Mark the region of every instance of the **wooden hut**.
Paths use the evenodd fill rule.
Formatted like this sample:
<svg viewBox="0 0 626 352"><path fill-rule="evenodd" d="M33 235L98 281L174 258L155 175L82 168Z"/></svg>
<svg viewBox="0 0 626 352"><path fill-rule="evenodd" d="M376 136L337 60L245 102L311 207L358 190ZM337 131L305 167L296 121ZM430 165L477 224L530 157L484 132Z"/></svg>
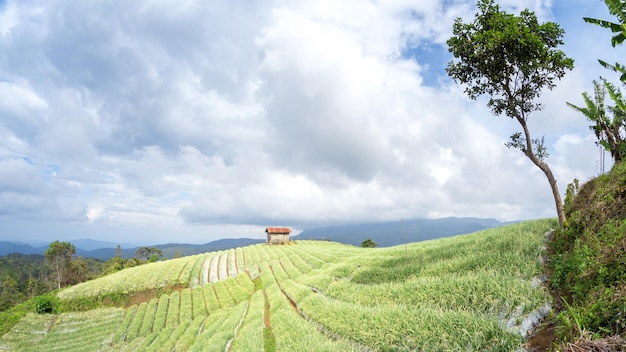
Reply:
<svg viewBox="0 0 626 352"><path fill-rule="evenodd" d="M267 244L281 244L289 242L290 238L291 229L286 227L268 227L265 231L267 235Z"/></svg>

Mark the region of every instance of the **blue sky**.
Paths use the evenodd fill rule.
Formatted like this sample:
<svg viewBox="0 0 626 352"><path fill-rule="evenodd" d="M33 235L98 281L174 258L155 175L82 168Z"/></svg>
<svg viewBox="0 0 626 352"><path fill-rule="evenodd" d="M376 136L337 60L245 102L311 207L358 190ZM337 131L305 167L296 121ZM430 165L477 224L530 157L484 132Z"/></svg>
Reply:
<svg viewBox="0 0 626 352"><path fill-rule="evenodd" d="M318 226L365 221L387 221L421 217L468 216L513 220L556 216L547 180L521 153L503 146L517 127L511 120L490 115L483 100L469 101L444 72L450 58L445 45L456 17L471 19L475 12L475 1L266 1L242 6L235 2L178 0L147 1L0 1L0 229L0 239L42 242L88 238L126 243L205 242L226 237L263 237L265 226L290 226L297 230ZM597 58L618 62L625 48L611 48L609 32L582 22L583 16L611 19L601 0L504 0L499 3L510 12L529 7L544 21L557 21L566 31L564 51L575 60L575 68L553 90L541 95L546 109L531 116L530 125L535 136L545 135L551 155L549 160L562 192L575 177L584 181L600 173L600 153L584 119L566 106L565 102L581 103L581 92L591 90L593 78L612 75L597 64Z"/></svg>

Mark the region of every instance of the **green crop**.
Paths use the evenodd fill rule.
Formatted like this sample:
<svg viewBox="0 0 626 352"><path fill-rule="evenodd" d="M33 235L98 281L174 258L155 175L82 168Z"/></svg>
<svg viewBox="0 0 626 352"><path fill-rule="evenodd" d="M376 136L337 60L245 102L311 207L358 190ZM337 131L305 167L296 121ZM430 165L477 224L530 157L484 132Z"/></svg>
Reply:
<svg viewBox="0 0 626 352"><path fill-rule="evenodd" d="M540 258L545 244L544 233L556 224L553 220L535 220L467 235L394 247L367 249L325 241L299 241L292 245L274 246L259 244L226 251L207 253L134 267L62 290L57 294L62 308L87 309L83 312L69 311L53 314L26 314L0 340L0 350L59 351L63 350L108 351L225 351L228 347L232 351L414 351L475 350L508 351L519 349L525 341L519 330L523 320L551 300L545 288L530 283L541 274ZM66 302L84 302L73 305ZM119 306L106 308L107 304Z"/></svg>

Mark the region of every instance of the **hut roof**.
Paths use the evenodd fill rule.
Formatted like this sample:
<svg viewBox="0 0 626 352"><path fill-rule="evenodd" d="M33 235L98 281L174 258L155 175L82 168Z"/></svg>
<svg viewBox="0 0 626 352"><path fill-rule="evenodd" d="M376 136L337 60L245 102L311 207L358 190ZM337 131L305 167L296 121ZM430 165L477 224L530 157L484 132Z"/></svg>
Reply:
<svg viewBox="0 0 626 352"><path fill-rule="evenodd" d="M291 229L287 227L269 227L264 231L267 233L283 234L287 234L291 233Z"/></svg>

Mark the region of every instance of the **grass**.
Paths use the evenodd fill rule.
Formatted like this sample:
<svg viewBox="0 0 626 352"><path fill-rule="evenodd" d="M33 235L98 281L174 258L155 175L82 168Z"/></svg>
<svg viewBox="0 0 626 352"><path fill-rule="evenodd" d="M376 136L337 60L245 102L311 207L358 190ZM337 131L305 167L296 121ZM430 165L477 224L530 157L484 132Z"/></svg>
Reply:
<svg viewBox="0 0 626 352"><path fill-rule="evenodd" d="M551 299L543 288L533 286L530 281L541 273L540 258L545 241L544 233L556 225L554 220L537 220L462 236L395 247L368 249L322 241L303 241L291 246L269 247L265 245L255 245L229 251L175 259L152 266L156 273L172 278L182 287L157 292L153 287L165 281L161 278L138 280L139 272L152 277L149 271L131 268L58 293L60 300L101 300L96 292L109 295L148 290L143 302L134 302L122 307L42 315L26 314L0 340L0 348L17 350L35 338L51 352L79 338L92 350L113 351L188 350L245 351L249 350L286 351L418 350L431 351L477 350L508 351L520 348L525 342L518 330L506 327L508 322L521 320ZM220 271L229 273L213 283L198 276ZM73 321L75 328L62 330L50 322ZM244 274L231 277L246 262L245 270L255 274L254 278Z"/></svg>
<svg viewBox="0 0 626 352"><path fill-rule="evenodd" d="M614 165L611 171L587 182L581 187L570 185L566 202L566 212L568 219L568 225L564 231L557 234L551 243L550 249L553 254L548 267L550 274L550 284L555 293L558 311L555 317L556 327L556 340L565 343L573 343L580 339L589 337L593 340L626 334L626 165L626 161Z"/></svg>

